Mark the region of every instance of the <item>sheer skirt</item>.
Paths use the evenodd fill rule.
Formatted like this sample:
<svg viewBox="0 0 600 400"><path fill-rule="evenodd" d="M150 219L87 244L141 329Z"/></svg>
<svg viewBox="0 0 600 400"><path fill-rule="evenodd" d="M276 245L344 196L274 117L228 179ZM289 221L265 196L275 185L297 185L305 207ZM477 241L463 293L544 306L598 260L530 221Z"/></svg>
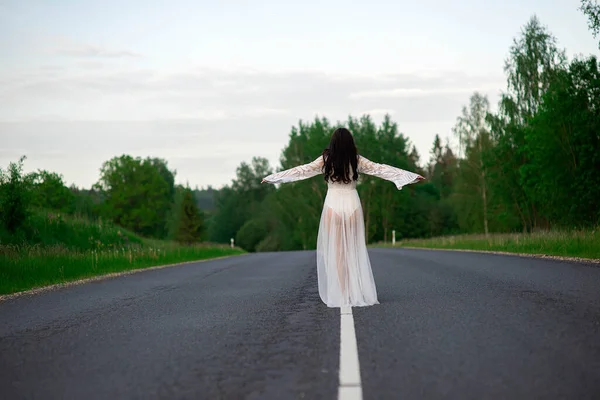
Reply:
<svg viewBox="0 0 600 400"><path fill-rule="evenodd" d="M330 307L357 306L365 306L378 304L376 288L367 251L364 225L363 212L359 197L355 188L330 188L327 193L320 221L317 243L317 262L319 293L322 301Z"/></svg>

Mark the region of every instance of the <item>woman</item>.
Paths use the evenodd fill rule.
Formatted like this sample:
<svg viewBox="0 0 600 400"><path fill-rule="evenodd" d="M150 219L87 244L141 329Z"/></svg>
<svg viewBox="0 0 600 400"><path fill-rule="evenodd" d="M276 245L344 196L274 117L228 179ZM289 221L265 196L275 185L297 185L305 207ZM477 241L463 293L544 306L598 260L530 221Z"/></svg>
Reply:
<svg viewBox="0 0 600 400"><path fill-rule="evenodd" d="M379 304L366 244L362 207L356 188L359 172L392 181L399 190L404 186L425 179L420 175L387 165L372 162L358 154L352 134L345 128L337 128L333 134L328 148L324 150L321 156L312 162L267 176L261 181L274 184L291 182L306 179L323 173L328 188L320 221L317 243L317 264L319 293L322 300L328 307L363 306Z"/></svg>

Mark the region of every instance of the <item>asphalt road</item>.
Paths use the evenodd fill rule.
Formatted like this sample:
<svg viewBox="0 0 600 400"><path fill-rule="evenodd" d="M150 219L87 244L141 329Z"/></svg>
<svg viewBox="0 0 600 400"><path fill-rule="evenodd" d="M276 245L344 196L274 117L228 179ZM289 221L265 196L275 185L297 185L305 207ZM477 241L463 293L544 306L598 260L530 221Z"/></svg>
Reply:
<svg viewBox="0 0 600 400"><path fill-rule="evenodd" d="M340 309L329 309L320 302L316 287L315 252L297 252L248 255L139 273L0 302L0 399L337 399L338 392L340 345ZM364 399L600 399L600 267L589 265L487 254L387 249L374 249L371 257L381 305L353 310Z"/></svg>

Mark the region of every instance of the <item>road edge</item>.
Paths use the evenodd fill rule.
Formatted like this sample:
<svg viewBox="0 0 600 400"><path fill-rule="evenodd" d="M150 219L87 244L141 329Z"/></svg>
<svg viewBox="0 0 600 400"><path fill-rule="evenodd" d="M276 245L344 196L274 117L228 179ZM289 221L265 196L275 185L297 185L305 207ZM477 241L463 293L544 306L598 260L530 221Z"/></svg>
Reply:
<svg viewBox="0 0 600 400"><path fill-rule="evenodd" d="M243 255L245 254L234 254L230 255L213 258L202 259L194 261L188 261L177 263L148 267L144 267L136 269L99 275L87 278L44 286L8 294L0 295L0 303L4 301L13 299L18 297L34 295L72 286L76 286L109 279L122 276L135 274L146 271L161 269L192 264L219 260Z"/></svg>
<svg viewBox="0 0 600 400"><path fill-rule="evenodd" d="M519 253L499 251L487 250L458 249L438 248L413 247L411 246L399 246L397 247L374 247L377 248L385 248L408 249L418 250L441 251L448 251L465 252L478 253L491 254L506 255L518 257L522 257L563 261L575 262L585 264L591 264L600 266L600 259L594 259L578 257L557 256L544 254Z"/></svg>

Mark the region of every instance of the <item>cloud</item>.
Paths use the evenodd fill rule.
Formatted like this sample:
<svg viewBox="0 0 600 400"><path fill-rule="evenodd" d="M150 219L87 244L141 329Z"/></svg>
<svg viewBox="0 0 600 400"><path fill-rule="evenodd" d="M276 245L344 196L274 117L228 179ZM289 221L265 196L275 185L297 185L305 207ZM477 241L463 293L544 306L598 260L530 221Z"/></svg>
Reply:
<svg viewBox="0 0 600 400"><path fill-rule="evenodd" d="M290 114L290 110L286 109L275 108L261 107L257 107L255 108L251 108L244 111L242 115L250 117L254 117L258 118L260 117L275 116L284 116Z"/></svg>
<svg viewBox="0 0 600 400"><path fill-rule="evenodd" d="M25 166L28 171L43 168L63 174L67 182L89 187L97 180L102 163L113 157L125 154L142 157L153 156L167 159L170 167L176 169L178 182L204 186L208 185L219 186L229 183L235 175L236 167L243 161L248 161L254 156L266 157L275 165L290 127L290 122L256 118L251 118L244 120L213 120L187 119L139 122L121 121L104 122L92 121L52 121L0 122L0 141L3 145L0 151L0 167L4 167L22 155L27 155Z"/></svg>
<svg viewBox="0 0 600 400"><path fill-rule="evenodd" d="M43 65L39 67L40 70L45 72L48 73L55 73L64 72L66 68L64 66L60 65L55 65L49 64L47 65Z"/></svg>
<svg viewBox="0 0 600 400"><path fill-rule="evenodd" d="M162 72L146 68L117 68L97 62L80 63L69 69L31 72L23 71L11 76L0 76L0 99L6 99L8 107L0 110L0 119L9 115L48 113L58 115L62 113L85 120L161 119L182 118L207 118L218 119L241 116L255 117L278 116L300 116L318 109L322 114L339 113L346 114L357 109L388 110L396 111L399 118L423 119L428 109L443 108L452 112L455 106L447 107L450 103L467 102L469 94L476 90L491 93L496 92L503 86L497 77L472 77L459 73L451 72L428 76L405 74L378 76L333 76L317 72L283 72L275 73L263 71L203 69L195 68L180 71Z"/></svg>
<svg viewBox="0 0 600 400"><path fill-rule="evenodd" d="M106 63L102 61L91 60L89 61L82 61L77 64L80 68L88 70L96 70L103 69L108 66L107 65Z"/></svg>
<svg viewBox="0 0 600 400"><path fill-rule="evenodd" d="M64 39L60 39L58 44L51 48L51 52L58 55L82 58L140 58L142 55L133 51L108 49L104 47L90 44L80 43Z"/></svg>
<svg viewBox="0 0 600 400"><path fill-rule="evenodd" d="M376 117L395 114L395 110L391 109L371 109L360 114L365 114L370 115Z"/></svg>
<svg viewBox="0 0 600 400"><path fill-rule="evenodd" d="M26 150L32 166L51 169L63 174L67 180L87 187L95 181L102 162L121 154L166 157L178 171L178 180L192 184L220 186L235 177L235 166L256 156L267 157L273 166L277 165L281 151L289 139L290 128L302 120L313 120L316 114L327 117L331 121L343 121L350 115L370 114L378 122L386 114L392 115L399 128L417 147L423 158L427 159L434 135L448 136L462 106L467 104L472 90L479 89L489 95L491 105L495 103L494 95L504 86L504 80L496 76L474 76L455 71L377 75L335 75L314 71L287 71L273 72L242 68L221 69L194 67L172 71L157 70L139 65L116 65L105 60L77 59L66 62L59 67L25 69L0 73L0 141L8 153L0 155L0 166L13 161L17 151ZM49 152L64 154L64 158L50 156Z"/></svg>
<svg viewBox="0 0 600 400"><path fill-rule="evenodd" d="M499 86L497 85L483 84L478 86L471 86L469 85L453 87L425 88L399 88L378 90L364 91L351 93L349 97L354 100L373 98L405 98L426 97L438 95L469 95L476 91L484 92L496 90Z"/></svg>
<svg viewBox="0 0 600 400"><path fill-rule="evenodd" d="M495 76L474 76L452 71L422 74L394 74L374 76L356 75L333 75L317 72L272 72L243 69L219 69L196 68L165 72L148 68L120 67L94 61L74 63L70 68L24 70L11 74L0 74L0 101L5 104L0 110L0 120L32 120L47 115L73 120L114 121L147 121L184 119L213 120L260 118L285 119L294 123L299 119L312 119L316 111L331 118L344 118L349 114L363 113L367 109L373 115L393 114L399 123L446 121L454 119L473 91L478 90L489 95L491 104L495 104L495 97L503 85L503 79Z"/></svg>

